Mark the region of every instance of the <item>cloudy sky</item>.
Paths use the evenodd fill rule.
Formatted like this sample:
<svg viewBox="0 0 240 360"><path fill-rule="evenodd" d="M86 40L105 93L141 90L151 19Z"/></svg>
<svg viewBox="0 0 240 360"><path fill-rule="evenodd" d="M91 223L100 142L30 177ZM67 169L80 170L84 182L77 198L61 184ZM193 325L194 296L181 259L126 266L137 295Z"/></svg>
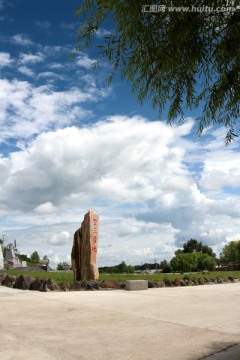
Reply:
<svg viewBox="0 0 240 360"><path fill-rule="evenodd" d="M148 101L141 107L130 91L130 85L116 77L110 87L105 81L111 69L107 63L102 61L99 69L94 70L92 64L97 58L97 44L108 30L103 28L96 34L96 41L88 51L77 53L72 61L67 58L74 46L79 20L72 12L80 2L76 0L0 0L0 181L0 235L4 235L6 245L16 239L20 252L30 255L36 249L41 256L48 255L53 267L61 261L69 261L74 231L80 227L84 215L91 207L100 215L100 227L98 257L99 266L119 264L123 260L130 265L171 259L173 252L192 237L211 246L218 253L228 241L240 239L239 219L240 215L240 168L239 139L226 148L224 141L226 130L222 128L209 128L200 139L196 133L195 118L201 113L201 109L186 113L185 124L175 123L172 127L165 125L165 113L160 119L157 112L152 110Z"/></svg>

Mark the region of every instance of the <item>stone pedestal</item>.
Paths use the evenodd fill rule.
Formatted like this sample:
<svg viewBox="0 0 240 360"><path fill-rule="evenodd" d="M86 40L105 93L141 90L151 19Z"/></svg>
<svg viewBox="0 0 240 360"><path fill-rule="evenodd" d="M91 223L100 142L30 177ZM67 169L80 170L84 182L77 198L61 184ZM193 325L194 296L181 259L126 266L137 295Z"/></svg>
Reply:
<svg viewBox="0 0 240 360"><path fill-rule="evenodd" d="M148 288L148 281L146 280L127 280L126 283L126 290L147 290Z"/></svg>
<svg viewBox="0 0 240 360"><path fill-rule="evenodd" d="M72 259L72 267L74 275L74 279L78 281L83 280L99 280L99 273L98 268L96 262L97 253L98 237L98 232L99 216L91 208L85 216L80 228L75 232L71 257Z"/></svg>

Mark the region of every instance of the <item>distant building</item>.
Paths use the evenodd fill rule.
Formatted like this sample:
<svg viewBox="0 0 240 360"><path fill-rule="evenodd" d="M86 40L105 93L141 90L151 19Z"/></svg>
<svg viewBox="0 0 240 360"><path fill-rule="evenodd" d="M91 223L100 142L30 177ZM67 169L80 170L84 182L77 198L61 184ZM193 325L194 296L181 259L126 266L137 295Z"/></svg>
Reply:
<svg viewBox="0 0 240 360"><path fill-rule="evenodd" d="M238 263L230 262L228 264L224 264L220 262L219 262L217 267L216 265L216 270L219 271L234 271L239 269L240 265Z"/></svg>
<svg viewBox="0 0 240 360"><path fill-rule="evenodd" d="M71 265L65 262L63 262L62 266L63 264L63 269L66 270L70 270L71 269Z"/></svg>
<svg viewBox="0 0 240 360"><path fill-rule="evenodd" d="M0 246L0 270L4 268L3 253L1 243Z"/></svg>
<svg viewBox="0 0 240 360"><path fill-rule="evenodd" d="M47 271L50 269L48 268L49 260L47 259L41 259L40 261L39 259L38 266L43 270Z"/></svg>

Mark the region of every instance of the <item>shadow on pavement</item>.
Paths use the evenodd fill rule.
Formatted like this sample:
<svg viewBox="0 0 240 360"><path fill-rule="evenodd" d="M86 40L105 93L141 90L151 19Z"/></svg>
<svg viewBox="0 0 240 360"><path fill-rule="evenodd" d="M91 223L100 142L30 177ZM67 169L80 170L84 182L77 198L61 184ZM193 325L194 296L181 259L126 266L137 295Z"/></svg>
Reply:
<svg viewBox="0 0 240 360"><path fill-rule="evenodd" d="M208 346L210 352L212 354L205 357L197 359L199 360L239 360L240 358L240 344L235 342L224 342L218 343L220 342L215 342Z"/></svg>

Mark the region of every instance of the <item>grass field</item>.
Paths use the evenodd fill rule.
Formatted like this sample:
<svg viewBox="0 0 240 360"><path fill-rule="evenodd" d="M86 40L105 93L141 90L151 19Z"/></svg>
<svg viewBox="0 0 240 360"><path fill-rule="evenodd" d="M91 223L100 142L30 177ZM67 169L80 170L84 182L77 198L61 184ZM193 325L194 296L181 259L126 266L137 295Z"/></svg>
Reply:
<svg viewBox="0 0 240 360"><path fill-rule="evenodd" d="M162 281L166 279L171 280L177 278L182 279L186 274L100 274L100 282L106 279L114 279L118 281L130 280L134 279L145 280ZM12 269L8 269L7 272L12 275L19 276L23 274L25 275L29 275L35 278L43 278L47 279L50 278L55 280L58 285L65 282L69 284L73 282L73 276L72 272L36 272L16 270ZM240 280L240 271L218 271L216 272L212 272L205 274L200 273L202 272L188 274L188 275L191 280L201 278L203 277L208 278L214 278L218 277L223 278L228 278L230 275Z"/></svg>

